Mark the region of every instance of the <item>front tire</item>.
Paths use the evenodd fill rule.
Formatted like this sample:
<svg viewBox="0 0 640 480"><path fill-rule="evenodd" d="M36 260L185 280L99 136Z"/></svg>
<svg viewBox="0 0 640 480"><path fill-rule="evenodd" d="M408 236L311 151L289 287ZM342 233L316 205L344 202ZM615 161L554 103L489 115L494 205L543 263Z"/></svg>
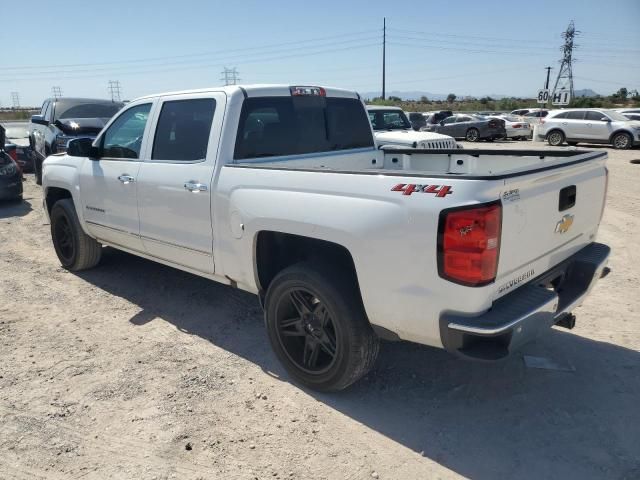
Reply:
<svg viewBox="0 0 640 480"><path fill-rule="evenodd" d="M91 268L98 264L101 257L102 245L94 239L84 233L78 219L73 201L69 199L63 199L56 202L51 211L51 234L55 250L62 266L66 269L72 271L79 271Z"/></svg>
<svg viewBox="0 0 640 480"><path fill-rule="evenodd" d="M476 128L472 128L468 129L465 135L465 139L470 142L476 142L478 141L480 137L479 132Z"/></svg>
<svg viewBox="0 0 640 480"><path fill-rule="evenodd" d="M547 140L550 146L559 146L563 144L565 140L565 136L562 131L556 130L551 131L547 136Z"/></svg>
<svg viewBox="0 0 640 480"><path fill-rule="evenodd" d="M630 134L621 132L614 135L612 139L612 144L615 149L627 149L631 148L633 140Z"/></svg>
<svg viewBox="0 0 640 480"><path fill-rule="evenodd" d="M274 278L267 291L265 302L265 320L271 345L282 364L295 380L314 390L325 391L335 391L342 390L358 380L370 370L378 354L379 341L367 319L357 287L357 280L341 269L313 263L301 263L285 269Z"/></svg>

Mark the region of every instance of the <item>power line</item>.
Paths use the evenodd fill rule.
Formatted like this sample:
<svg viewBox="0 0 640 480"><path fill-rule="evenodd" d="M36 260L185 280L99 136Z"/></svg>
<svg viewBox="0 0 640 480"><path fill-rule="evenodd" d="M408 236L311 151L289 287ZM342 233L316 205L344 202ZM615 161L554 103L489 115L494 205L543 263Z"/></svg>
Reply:
<svg viewBox="0 0 640 480"><path fill-rule="evenodd" d="M137 64L155 61L166 62L174 59L187 58L195 58L220 54L235 55L239 52L254 51L271 50L278 47L294 46L286 49L288 51L294 49L305 49L318 47L322 47L333 44L342 44L346 42L351 42L371 39L374 34L376 39L378 38L378 30L370 30L320 37L266 45L234 49L228 49L197 53L171 56L151 57L114 61L109 62L45 65L16 66L3 68L3 72L17 70L23 70L56 68L91 67L125 64ZM367 34L367 38L356 38L345 40L335 40L346 37L360 37ZM302 45L309 42L317 44L310 46ZM319 44L317 42L326 43L325 45ZM331 40L327 44L326 40Z"/></svg>
<svg viewBox="0 0 640 480"><path fill-rule="evenodd" d="M17 92L11 92L11 96L12 100L13 108L20 108L20 104L19 93Z"/></svg>
<svg viewBox="0 0 640 480"><path fill-rule="evenodd" d="M109 80L108 83L108 88L111 98L112 102L120 102L121 100L121 89L120 82L117 80Z"/></svg>
<svg viewBox="0 0 640 480"><path fill-rule="evenodd" d="M53 98L57 99L62 97L62 91L60 86L53 86L52 89L52 94Z"/></svg>
<svg viewBox="0 0 640 480"><path fill-rule="evenodd" d="M230 85L236 85L240 80L238 73L236 68L227 68L226 66L221 74L224 76L220 79L225 82L225 86Z"/></svg>

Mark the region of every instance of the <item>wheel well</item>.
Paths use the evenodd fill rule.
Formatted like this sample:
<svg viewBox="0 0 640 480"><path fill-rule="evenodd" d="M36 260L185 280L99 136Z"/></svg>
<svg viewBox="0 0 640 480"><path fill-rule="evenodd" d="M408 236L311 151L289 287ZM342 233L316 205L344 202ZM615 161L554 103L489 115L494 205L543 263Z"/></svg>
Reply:
<svg viewBox="0 0 640 480"><path fill-rule="evenodd" d="M627 130L621 129L622 130L618 130L612 133L609 139L609 142L612 142L614 137L618 134L623 133L629 135L633 142L633 134Z"/></svg>
<svg viewBox="0 0 640 480"><path fill-rule="evenodd" d="M548 140L549 135L554 132L558 132L561 133L566 139L566 136L562 129L558 128L554 128L552 129L546 133L545 138L547 138Z"/></svg>
<svg viewBox="0 0 640 480"><path fill-rule="evenodd" d="M335 243L298 235L269 231L260 231L257 236L255 247L255 263L256 279L260 289L263 294L275 276L284 269L290 266L303 261L320 261L324 264L329 264L343 269L345 273L352 276L357 286L357 276L354 263L351 255L345 247Z"/></svg>
<svg viewBox="0 0 640 480"><path fill-rule="evenodd" d="M54 187L48 187L46 195L46 208L50 214L54 204L59 200L67 198L72 198L71 193L67 190L62 188Z"/></svg>

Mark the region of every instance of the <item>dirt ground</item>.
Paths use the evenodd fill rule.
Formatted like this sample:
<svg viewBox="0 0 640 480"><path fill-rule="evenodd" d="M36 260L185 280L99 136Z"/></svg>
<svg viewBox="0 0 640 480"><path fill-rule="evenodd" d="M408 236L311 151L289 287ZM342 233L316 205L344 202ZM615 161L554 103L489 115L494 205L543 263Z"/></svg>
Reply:
<svg viewBox="0 0 640 480"><path fill-rule="evenodd" d="M23 204L0 203L0 479L169 479L371 479L429 479L466 477L476 479L640 479L640 249L640 163L640 150L622 151L609 150L610 178L608 204L599 239L612 246L611 274L600 282L577 314L577 327L571 331L556 328L506 362L491 364L463 362L440 350L404 343L384 343L375 370L347 391L329 395L307 391L291 383L269 348L258 302L249 294L108 248L100 267L77 275L60 269L39 204L41 192L29 175ZM553 369L527 368L522 355L543 356ZM531 142L514 142L508 148L531 148Z"/></svg>

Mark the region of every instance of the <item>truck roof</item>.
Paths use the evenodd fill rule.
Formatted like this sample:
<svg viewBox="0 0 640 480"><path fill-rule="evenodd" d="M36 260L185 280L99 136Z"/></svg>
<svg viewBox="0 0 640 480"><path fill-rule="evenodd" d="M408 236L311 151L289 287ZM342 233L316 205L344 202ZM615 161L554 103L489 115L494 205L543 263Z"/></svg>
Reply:
<svg viewBox="0 0 640 480"><path fill-rule="evenodd" d="M188 90L165 92L138 97L136 100L170 95L189 94L211 92L224 92L228 95L241 94L247 97L286 96L291 96L291 87L307 87L322 88L325 92L327 97L355 98L360 99L358 92L332 87L322 87L317 85L301 84L293 84L289 85L283 84L250 84L248 85L238 85L222 86Z"/></svg>
<svg viewBox="0 0 640 480"><path fill-rule="evenodd" d="M384 106L372 105L368 105L366 106L367 110L387 110L392 111L403 110L399 107L395 106Z"/></svg>

